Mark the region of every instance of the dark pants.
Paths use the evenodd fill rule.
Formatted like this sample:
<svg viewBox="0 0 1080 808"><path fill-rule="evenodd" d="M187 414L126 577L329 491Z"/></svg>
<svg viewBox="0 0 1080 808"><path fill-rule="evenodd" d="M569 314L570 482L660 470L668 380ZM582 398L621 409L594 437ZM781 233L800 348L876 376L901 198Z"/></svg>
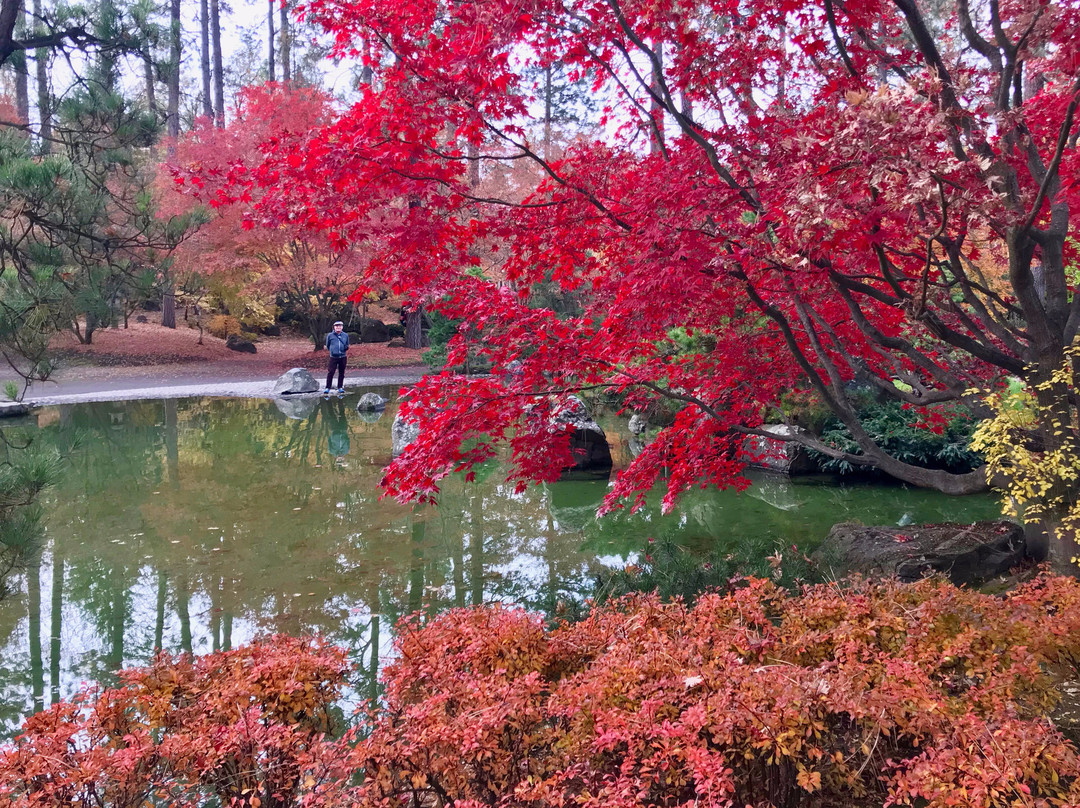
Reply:
<svg viewBox="0 0 1080 808"><path fill-rule="evenodd" d="M336 369L338 376L337 386L339 390L343 388L343 382L347 359L345 356L335 357L331 356L329 361L325 388L329 389L331 386L331 382Z"/></svg>

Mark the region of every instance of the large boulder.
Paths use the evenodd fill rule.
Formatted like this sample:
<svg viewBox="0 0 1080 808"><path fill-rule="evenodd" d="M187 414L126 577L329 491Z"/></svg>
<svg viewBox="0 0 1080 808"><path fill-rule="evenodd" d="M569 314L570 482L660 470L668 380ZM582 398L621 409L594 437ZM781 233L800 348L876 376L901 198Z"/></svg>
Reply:
<svg viewBox="0 0 1080 808"><path fill-rule="evenodd" d="M307 393L315 393L321 390L319 383L307 369L297 367L286 371L275 383L273 390L274 396L283 396Z"/></svg>
<svg viewBox="0 0 1080 808"><path fill-rule="evenodd" d="M359 335L359 342L366 343L383 343L391 340L391 335L387 325L378 320L371 318L361 318L352 325L353 331Z"/></svg>
<svg viewBox="0 0 1080 808"><path fill-rule="evenodd" d="M836 524L815 554L815 563L836 576L856 572L871 577L896 576L902 581L911 582L933 573L942 573L957 585L978 586L1022 563L1027 555L1023 527L1009 522L994 521L969 524L937 524L902 527L865 526L852 523Z"/></svg>
<svg viewBox="0 0 1080 808"><path fill-rule="evenodd" d="M254 343L241 337L236 334L230 334L226 339L226 348L234 351L255 354L257 349Z"/></svg>
<svg viewBox="0 0 1080 808"><path fill-rule="evenodd" d="M366 412L370 413L385 410L388 401L387 399L374 392L367 392L361 396L356 406L357 412Z"/></svg>
<svg viewBox="0 0 1080 808"><path fill-rule="evenodd" d="M418 438L420 430L418 424L414 422L405 420L399 412L392 423L392 453L393 457L399 456L405 449L410 444Z"/></svg>
<svg viewBox="0 0 1080 808"><path fill-rule="evenodd" d="M570 425L574 429L570 444L570 449L575 464L565 471L572 472L609 473L613 465L610 449L604 430L592 419L584 402L576 396L569 396L569 407L553 417L553 425L560 426Z"/></svg>
<svg viewBox="0 0 1080 808"><path fill-rule="evenodd" d="M635 436L639 436L644 435L648 428L648 420L640 413L634 413L630 418L628 424L628 429L631 434Z"/></svg>
<svg viewBox="0 0 1080 808"><path fill-rule="evenodd" d="M772 472L793 475L813 473L819 470L817 465L810 457L805 447L793 441L785 440L801 431L799 427L783 424L762 426L762 431L775 435L777 439L753 435L746 438L743 443L742 450L748 466Z"/></svg>

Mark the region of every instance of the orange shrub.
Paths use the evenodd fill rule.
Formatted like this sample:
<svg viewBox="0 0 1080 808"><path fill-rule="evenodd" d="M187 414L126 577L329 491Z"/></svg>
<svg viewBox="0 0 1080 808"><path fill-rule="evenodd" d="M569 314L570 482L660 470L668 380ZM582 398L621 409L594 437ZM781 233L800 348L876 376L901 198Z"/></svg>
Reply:
<svg viewBox="0 0 1080 808"><path fill-rule="evenodd" d="M213 316L207 325L207 330L211 335L223 339L227 338L231 334L241 334L241 326L240 322L237 318L227 315L218 314Z"/></svg>
<svg viewBox="0 0 1080 808"><path fill-rule="evenodd" d="M597 609L587 620L548 631L539 616L504 606L452 610L423 625L415 618L399 624L396 660L385 669L386 700L370 706L365 724L341 740L328 735L330 709L345 674L343 652L315 641L273 638L261 645L195 659L162 656L150 668L124 673L121 688L83 694L29 719L22 735L0 757L0 806L244 805L253 808L360 806L375 808L507 808L671 806L878 807L895 805L1053 808L1080 805L1080 764L1076 750L1046 717L1056 698L1055 672L1074 673L1080 654L1080 581L1044 576L1001 598L957 589L941 579L912 584L856 582L811 587L794 596L763 580L747 580L727 594L706 594L692 607L636 595Z"/></svg>

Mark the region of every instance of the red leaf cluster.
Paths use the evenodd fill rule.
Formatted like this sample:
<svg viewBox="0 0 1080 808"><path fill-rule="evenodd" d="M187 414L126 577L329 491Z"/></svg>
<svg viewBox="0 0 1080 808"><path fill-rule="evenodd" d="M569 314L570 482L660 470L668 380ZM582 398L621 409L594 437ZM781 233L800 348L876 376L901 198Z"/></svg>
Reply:
<svg viewBox="0 0 1080 808"><path fill-rule="evenodd" d="M393 464L386 485L397 497L431 498L445 473L489 454L464 450L473 440L512 444L515 482L546 478L567 453L530 418L539 399L604 386L641 411L666 398L685 411L621 477L609 507L667 479L669 502L690 484L739 484L747 432L784 417L787 396L809 393L843 420L865 461L907 482L955 492L985 483L922 470L888 454L860 424L850 391L858 384L921 408L957 400L979 410L975 388L1056 368L1080 328L1070 207L1077 205L1078 13L1072 5L1026 0L975 10L963 0L926 9L907 0L850 2L773 0L524 0L416 0L311 0L301 12L333 34L337 55L362 57L374 76L351 108L300 137L274 142L231 177L229 191L269 227L305 228L334 246L367 250L367 275L464 324L451 349L451 362L478 346L498 374L482 386L446 375L419 386L411 412L431 438ZM605 108L595 124L552 146L543 76L562 70ZM550 289L578 303L568 314L536 300Z"/></svg>

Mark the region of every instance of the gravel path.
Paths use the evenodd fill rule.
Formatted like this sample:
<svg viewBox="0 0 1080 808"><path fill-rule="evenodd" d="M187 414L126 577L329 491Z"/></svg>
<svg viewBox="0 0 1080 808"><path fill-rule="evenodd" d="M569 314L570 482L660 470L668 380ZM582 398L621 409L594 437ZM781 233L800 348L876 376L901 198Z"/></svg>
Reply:
<svg viewBox="0 0 1080 808"><path fill-rule="evenodd" d="M201 396L236 397L271 397L274 383L280 374L267 375L264 367L249 375L233 361L222 366L212 363L189 366L175 365L162 368L149 367L129 368L88 368L72 369L51 381L32 386L23 399L25 403L34 406L100 401L177 398ZM410 384L416 382L427 369L421 366L387 368L349 368L345 382L348 388ZM320 373L312 372L321 382Z"/></svg>

